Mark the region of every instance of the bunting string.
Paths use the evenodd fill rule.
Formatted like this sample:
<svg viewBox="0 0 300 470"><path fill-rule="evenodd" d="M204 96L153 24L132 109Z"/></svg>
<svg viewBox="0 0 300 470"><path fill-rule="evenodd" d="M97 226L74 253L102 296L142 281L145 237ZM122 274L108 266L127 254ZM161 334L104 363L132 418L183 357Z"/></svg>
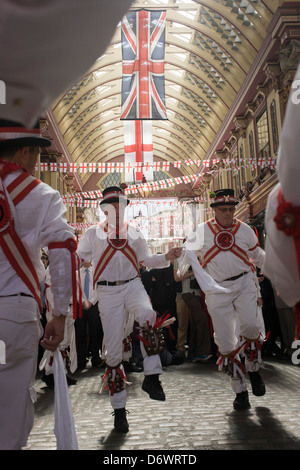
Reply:
<svg viewBox="0 0 300 470"><path fill-rule="evenodd" d="M127 186L124 191L127 196L134 195L141 195L141 193L147 194L166 189L174 188L176 186L180 184L187 184L195 182L205 174L215 176L222 170L216 169L217 170L207 171L204 173L188 175L177 177L133 184ZM61 196L65 204L69 203L70 206L87 207L97 207L98 203L97 199L102 199L102 194L101 190L95 190L93 191L78 192ZM197 197L193 198L195 202L205 202L204 198ZM237 174L238 168L230 168L234 171L233 175ZM268 166L272 169L276 169L275 168Z"/></svg>
<svg viewBox="0 0 300 470"><path fill-rule="evenodd" d="M253 171L258 167L263 168L268 167L274 170L276 169L276 159L272 157L268 158L259 158L258 160L254 158L231 159L195 160L190 159L183 161L168 162L164 161L155 162L152 164L139 162L133 165L132 163L117 162L89 163L49 162L41 162L35 166L36 171L38 170L40 164L40 171L44 171L67 173L96 173L116 173L131 172L133 169L136 172L147 171L152 167L153 171L169 171L172 164L174 168L180 169L183 165L190 166L203 167L205 170L211 168L222 161L224 165L223 170L228 171L234 170L238 171L242 168L249 168Z"/></svg>

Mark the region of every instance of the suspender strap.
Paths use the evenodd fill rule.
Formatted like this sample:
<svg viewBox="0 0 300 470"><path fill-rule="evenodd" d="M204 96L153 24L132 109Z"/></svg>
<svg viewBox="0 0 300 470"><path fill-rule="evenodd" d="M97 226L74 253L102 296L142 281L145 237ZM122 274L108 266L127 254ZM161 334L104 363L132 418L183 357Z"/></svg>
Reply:
<svg viewBox="0 0 300 470"><path fill-rule="evenodd" d="M34 266L18 234L15 229L7 196L4 186L0 193L0 245L6 257L13 268L26 285L37 302L42 312L40 286L37 274ZM20 176L19 182L13 185L13 189L15 192L14 199L16 198L17 203L21 201L40 181L23 172Z"/></svg>
<svg viewBox="0 0 300 470"><path fill-rule="evenodd" d="M1 236L0 237L0 244L3 251L9 262L16 272L24 282L29 289L41 309L40 285L38 279L35 269L26 251L25 250L20 238L14 229L9 232Z"/></svg>
<svg viewBox="0 0 300 470"><path fill-rule="evenodd" d="M109 244L102 255L98 263L94 272L94 276L93 283L95 288L96 283L102 273L114 255L117 251L121 251L129 260L133 265L139 276L139 266L137 258L135 253L131 247L129 246L127 241L126 245L119 249Z"/></svg>
<svg viewBox="0 0 300 470"><path fill-rule="evenodd" d="M207 252L204 256L202 266L203 268L218 254L222 251L230 251L242 260L248 265L252 268L252 264L248 257L246 252L235 243L235 235L239 229L241 225L241 221L234 219L234 226L227 229L222 229L217 225L213 223L213 219L206 222L208 226L215 236L214 240L214 244Z"/></svg>
<svg viewBox="0 0 300 470"><path fill-rule="evenodd" d="M10 195L15 206L21 202L31 191L33 189L38 185L41 181L24 172L23 171L9 186L8 184L7 190Z"/></svg>
<svg viewBox="0 0 300 470"><path fill-rule="evenodd" d="M117 251L110 245L108 245L100 259L98 263L94 272L93 284L95 289L96 282L115 253Z"/></svg>

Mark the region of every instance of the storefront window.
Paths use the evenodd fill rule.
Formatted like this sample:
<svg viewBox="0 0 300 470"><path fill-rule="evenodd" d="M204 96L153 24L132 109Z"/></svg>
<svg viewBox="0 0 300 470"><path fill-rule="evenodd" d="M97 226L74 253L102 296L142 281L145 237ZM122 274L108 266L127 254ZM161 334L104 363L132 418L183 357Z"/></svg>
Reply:
<svg viewBox="0 0 300 470"><path fill-rule="evenodd" d="M255 177L256 175L256 159L254 165L255 154L254 139L253 135L253 131L252 130L249 134L249 141L250 157L251 171L252 177Z"/></svg>
<svg viewBox="0 0 300 470"><path fill-rule="evenodd" d="M277 115L276 110L276 104L274 100L273 100L270 106L271 123L272 131L273 147L273 151L276 156L277 153L279 140L278 135Z"/></svg>
<svg viewBox="0 0 300 470"><path fill-rule="evenodd" d="M244 158L245 160L244 151L244 145L242 144L240 145L239 154L239 164L241 176L241 182L242 186L245 185L246 179L245 163Z"/></svg>
<svg viewBox="0 0 300 470"><path fill-rule="evenodd" d="M267 113L265 110L262 115L257 119L257 125L258 145L259 157L266 158L268 158L270 150L269 143L268 122L267 117Z"/></svg>
<svg viewBox="0 0 300 470"><path fill-rule="evenodd" d="M264 174L266 165L265 165L264 161L267 161L270 156L270 146L269 139L268 124L267 111L265 110L262 114L257 120L257 127L258 149L258 169L260 178Z"/></svg>

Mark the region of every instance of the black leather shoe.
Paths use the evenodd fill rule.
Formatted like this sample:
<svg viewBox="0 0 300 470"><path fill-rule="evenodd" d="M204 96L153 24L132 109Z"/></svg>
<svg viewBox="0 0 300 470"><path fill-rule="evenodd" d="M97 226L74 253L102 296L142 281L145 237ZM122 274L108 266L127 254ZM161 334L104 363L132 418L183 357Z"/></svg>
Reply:
<svg viewBox="0 0 300 470"><path fill-rule="evenodd" d="M114 415L114 427L116 432L123 433L127 433L129 429L128 421L127 420L126 416L127 410L124 408L120 409L115 409L113 413Z"/></svg>
<svg viewBox="0 0 300 470"><path fill-rule="evenodd" d="M265 389L265 385L259 373L260 372L248 372L248 373L250 380L252 389L252 393L256 396L262 396L264 395L266 391Z"/></svg>
<svg viewBox="0 0 300 470"><path fill-rule="evenodd" d="M100 359L92 359L91 362L93 368L95 368L99 367L99 368L104 366L104 361L99 358Z"/></svg>
<svg viewBox="0 0 300 470"><path fill-rule="evenodd" d="M233 406L235 410L240 410L249 409L251 406L248 397L248 391L244 391L239 393L238 394L237 392L236 397L233 403Z"/></svg>
<svg viewBox="0 0 300 470"><path fill-rule="evenodd" d="M76 385L77 381L77 380L72 378L67 375L66 376L67 383L68 387L70 385Z"/></svg>
<svg viewBox="0 0 300 470"><path fill-rule="evenodd" d="M150 398L156 400L165 401L165 395L163 389L159 380L159 375L157 374L153 374L155 375L146 375L143 382L142 386L142 390L149 394Z"/></svg>
<svg viewBox="0 0 300 470"><path fill-rule="evenodd" d="M54 376L53 374L49 374L49 375L44 374L42 378L42 380L46 385L49 388L54 389Z"/></svg>

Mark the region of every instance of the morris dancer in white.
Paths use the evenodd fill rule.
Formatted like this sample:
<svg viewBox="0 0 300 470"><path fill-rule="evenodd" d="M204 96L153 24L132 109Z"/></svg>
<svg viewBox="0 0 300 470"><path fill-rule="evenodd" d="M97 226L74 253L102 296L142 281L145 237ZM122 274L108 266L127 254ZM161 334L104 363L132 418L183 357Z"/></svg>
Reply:
<svg viewBox="0 0 300 470"><path fill-rule="evenodd" d="M261 360L260 354L262 339L260 335L261 325L261 319L258 314L257 301L258 297L253 262L258 266L262 266L264 259L264 251L259 247L257 238L253 230L246 224L234 218L235 207L237 203L232 189L216 190L215 199L211 205L215 213L215 218L197 226L196 232L190 235L185 244L186 249L195 251L199 250L202 266L218 285L229 290L212 293L206 293L206 303L213 322L215 341L219 350L219 369L224 368L231 377L231 383L236 396L233 404L235 409L245 409L250 407L244 368L240 360L239 352L244 352L246 357L245 366L251 382L253 395L260 396L265 395L265 386L258 371ZM241 340L236 336L236 322L238 318Z"/></svg>
<svg viewBox="0 0 300 470"><path fill-rule="evenodd" d="M0 366L0 450L15 450L26 445L28 436L33 425L34 415L33 402L35 398L33 387L36 369L38 341L41 336L39 329L39 314L41 310L40 291L40 283L46 274L40 256L42 246L49 248L50 271L53 282L54 307L53 316L47 324L42 344L44 348L54 352L63 339L66 318L72 291L72 260L75 261L76 243L73 230L67 223L64 208L59 193L32 176L39 155L40 147L49 146L52 142L42 138L39 128L27 129L17 123L0 121L0 340L5 344L6 356L5 360Z"/></svg>
<svg viewBox="0 0 300 470"><path fill-rule="evenodd" d="M170 261L180 256L181 248L173 248L166 254L150 254L147 244L139 229L124 223L124 214L128 201L119 187L110 187L103 190L103 199L100 204L102 209L106 215L106 220L102 225L89 228L80 240L77 253L81 259L86 260L93 259L94 275L94 282L97 288L98 301L104 336L106 367L104 378L109 389L109 395L115 416L114 427L119 432L128 432L128 425L125 408L126 402L126 378L121 364L123 347L124 331L124 308L133 315L141 328L140 337L144 360L144 378L142 389L149 394L150 398L158 400L165 400L165 395L158 377L162 372L162 368L159 354L160 350L160 325L140 278L139 271L140 263L148 267L164 268L168 266Z"/></svg>
<svg viewBox="0 0 300 470"><path fill-rule="evenodd" d="M287 305L295 308L296 322L296 339L300 333L300 193L299 189L300 169L299 151L300 139L299 127L300 121L299 93L300 73L300 64L299 64L291 90L281 134L278 156L278 178L279 182L269 195L266 210L265 224L267 233L266 244L266 258L263 273L269 278L281 297Z"/></svg>

